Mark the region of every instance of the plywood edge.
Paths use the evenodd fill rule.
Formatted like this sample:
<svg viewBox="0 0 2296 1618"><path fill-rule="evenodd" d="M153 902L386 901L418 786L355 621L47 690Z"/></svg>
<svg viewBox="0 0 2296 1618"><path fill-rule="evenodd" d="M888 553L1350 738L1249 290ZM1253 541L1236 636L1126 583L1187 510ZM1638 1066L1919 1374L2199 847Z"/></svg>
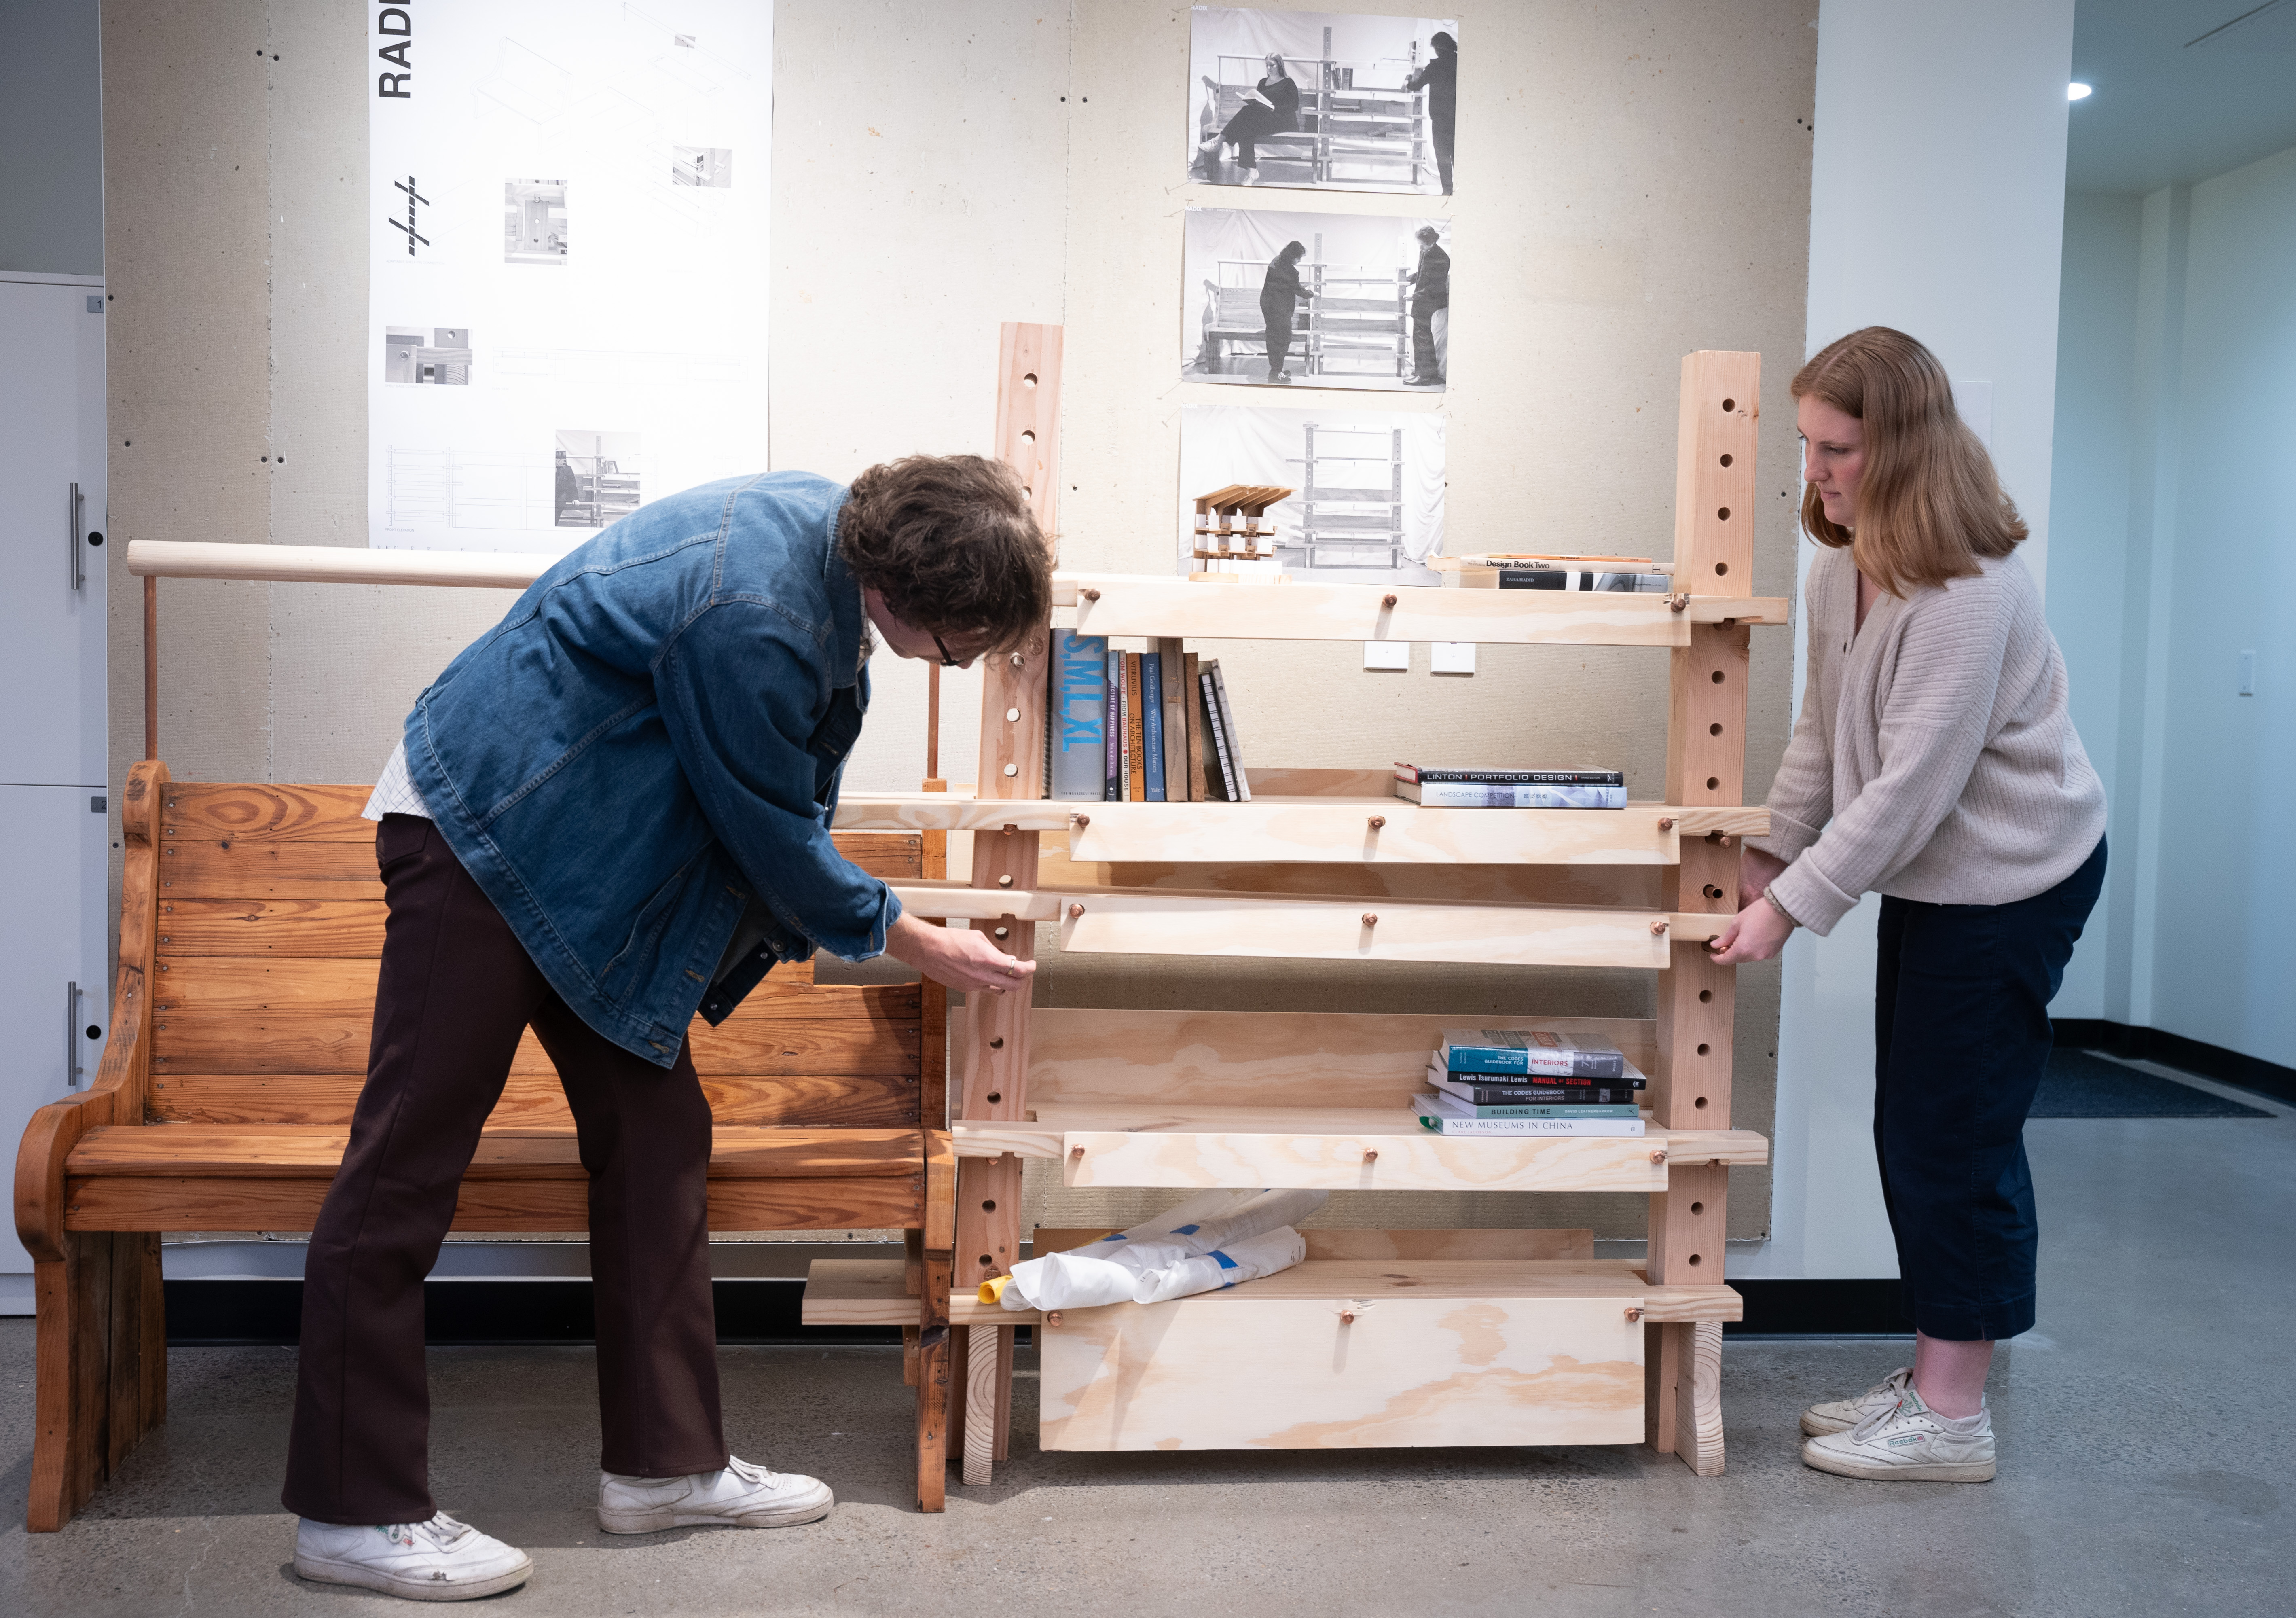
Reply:
<svg viewBox="0 0 2296 1618"><path fill-rule="evenodd" d="M1718 1163L1726 1166L1759 1166L1769 1162L1767 1138L1753 1130L1670 1130L1653 1125L1646 1138L1666 1148L1669 1166Z"/></svg>
<svg viewBox="0 0 2296 1618"><path fill-rule="evenodd" d="M951 1130L956 1154L961 1158L992 1158L1006 1155L1054 1159L1062 1156L1062 1130L1012 1123L970 1123L960 1121L953 1123Z"/></svg>

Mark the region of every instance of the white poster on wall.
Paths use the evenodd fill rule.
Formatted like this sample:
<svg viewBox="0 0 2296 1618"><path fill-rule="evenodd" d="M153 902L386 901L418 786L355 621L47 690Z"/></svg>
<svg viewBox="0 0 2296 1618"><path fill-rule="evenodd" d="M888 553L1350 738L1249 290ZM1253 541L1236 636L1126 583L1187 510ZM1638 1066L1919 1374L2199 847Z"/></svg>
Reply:
<svg viewBox="0 0 2296 1618"><path fill-rule="evenodd" d="M564 552L647 500L711 480L766 470L771 7L767 0L460 0L453 6L370 4L369 545L378 547Z"/></svg>
<svg viewBox="0 0 2296 1618"><path fill-rule="evenodd" d="M1178 571L1230 572L1249 577L1283 572L1319 582L1434 586L1442 582L1427 561L1442 551L1445 517L1446 418L1439 413L1189 405L1182 410ZM1286 488L1293 492L1266 511L1274 533L1271 558L1256 562L1199 556L1193 500L1237 485Z"/></svg>

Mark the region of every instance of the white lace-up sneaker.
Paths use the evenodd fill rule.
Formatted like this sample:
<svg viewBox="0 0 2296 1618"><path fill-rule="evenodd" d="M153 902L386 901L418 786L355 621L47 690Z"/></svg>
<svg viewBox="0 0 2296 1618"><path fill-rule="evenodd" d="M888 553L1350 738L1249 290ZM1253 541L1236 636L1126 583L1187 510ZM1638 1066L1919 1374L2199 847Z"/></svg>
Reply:
<svg viewBox="0 0 2296 1618"><path fill-rule="evenodd" d="M598 1519L601 1528L611 1533L636 1534L688 1526L777 1527L813 1522L827 1515L835 1502L828 1486L809 1476L779 1474L734 1458L720 1471L667 1479L647 1479L602 1473Z"/></svg>
<svg viewBox="0 0 2296 1618"><path fill-rule="evenodd" d="M306 1580L366 1588L411 1600L455 1601L488 1597L522 1585L534 1571L528 1555L441 1513L422 1523L350 1527L299 1519L293 1563L296 1573Z"/></svg>
<svg viewBox="0 0 2296 1618"><path fill-rule="evenodd" d="M1930 1409L1908 1381L1895 1404L1874 1411L1847 1432L1808 1438L1801 1449L1805 1465L1835 1474L1859 1479L1979 1482L1990 1481L1996 1476L1996 1449L1988 1410L1965 1419L1945 1418Z"/></svg>
<svg viewBox="0 0 2296 1618"><path fill-rule="evenodd" d="M1816 1402L1805 1409L1800 1417L1800 1430L1806 1436L1818 1436L1850 1430L1877 1409L1893 1408L1910 1380L1912 1367L1898 1367L1882 1382L1854 1398Z"/></svg>

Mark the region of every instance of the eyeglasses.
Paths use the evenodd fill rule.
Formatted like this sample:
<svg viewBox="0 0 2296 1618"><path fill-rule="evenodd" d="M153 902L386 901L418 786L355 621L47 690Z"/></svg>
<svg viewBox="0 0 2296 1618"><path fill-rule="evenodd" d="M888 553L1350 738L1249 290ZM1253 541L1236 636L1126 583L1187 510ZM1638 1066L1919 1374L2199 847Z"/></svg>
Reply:
<svg viewBox="0 0 2296 1618"><path fill-rule="evenodd" d="M964 662L953 655L936 632L931 634L940 657L940 666L961 668L964 666Z"/></svg>

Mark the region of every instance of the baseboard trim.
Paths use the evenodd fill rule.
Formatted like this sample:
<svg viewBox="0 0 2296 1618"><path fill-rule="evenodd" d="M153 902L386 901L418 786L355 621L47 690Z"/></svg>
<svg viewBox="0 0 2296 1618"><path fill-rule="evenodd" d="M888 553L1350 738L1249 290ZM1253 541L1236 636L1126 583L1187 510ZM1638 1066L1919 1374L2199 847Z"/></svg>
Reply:
<svg viewBox="0 0 2296 1618"><path fill-rule="evenodd" d="M1911 1336L1914 1326L1899 1309L1900 1284L1896 1278L1790 1278L1783 1279L1732 1279L1727 1284L1743 1298L1743 1319L1724 1324L1724 1336Z"/></svg>
<svg viewBox="0 0 2296 1618"><path fill-rule="evenodd" d="M2250 1090L2286 1104L2296 1105L2296 1069L2157 1029L2123 1024L2106 1019L2053 1019L2053 1030L2057 1044L2131 1060L2149 1060L2202 1077Z"/></svg>
<svg viewBox="0 0 2296 1618"><path fill-rule="evenodd" d="M595 1342L591 1284L587 1279L442 1281L425 1283L425 1342L432 1345L584 1345ZM163 1284L169 1346L293 1345L299 1341L303 1287L301 1280L168 1280ZM800 1321L803 1283L791 1278L713 1282L718 1342L726 1345L808 1344L824 1346L898 1344L898 1327L807 1327Z"/></svg>

